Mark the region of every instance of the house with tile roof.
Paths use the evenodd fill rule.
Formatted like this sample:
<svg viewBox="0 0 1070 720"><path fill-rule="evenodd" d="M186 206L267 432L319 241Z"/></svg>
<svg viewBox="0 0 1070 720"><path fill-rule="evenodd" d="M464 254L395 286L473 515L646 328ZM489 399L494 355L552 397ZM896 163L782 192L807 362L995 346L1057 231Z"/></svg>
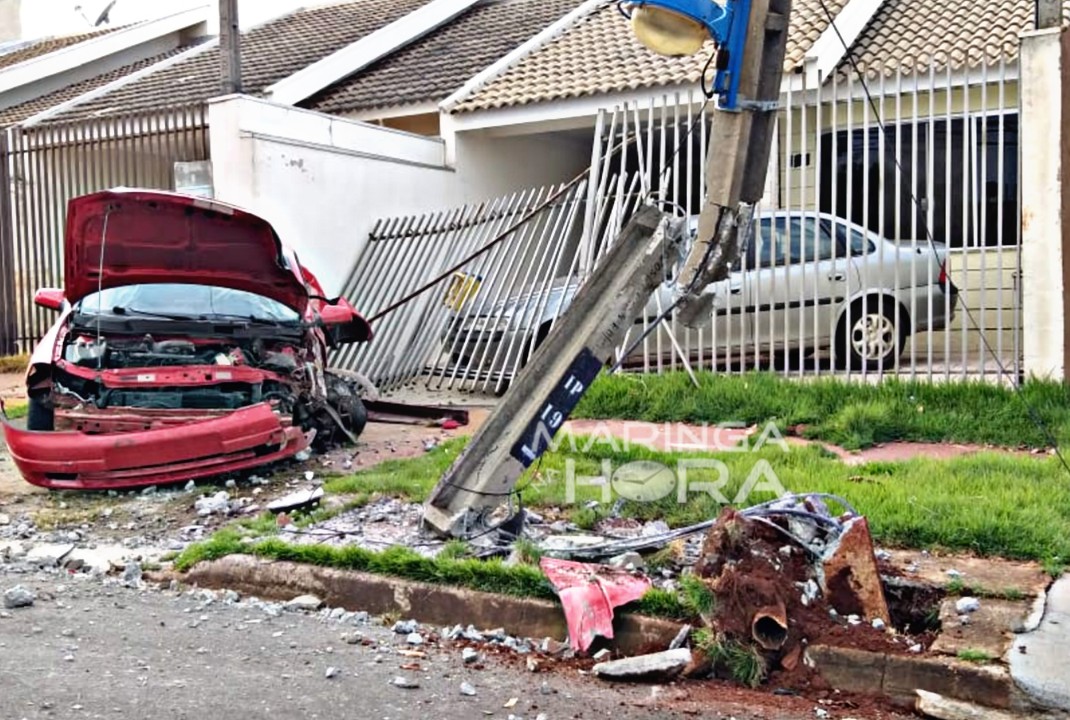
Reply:
<svg viewBox="0 0 1070 720"><path fill-rule="evenodd" d="M9 142L21 147L66 146L76 136L102 170L96 182L174 186L174 163L208 161L216 195L264 213L322 269L327 284L337 287L369 227L383 216L442 208L568 180L592 163L592 139L615 123L648 135L642 154L634 149L610 159L624 175L651 170L654 149L688 166L658 175L649 185L701 176L705 124L690 122L700 107L709 112L699 89L709 52L686 58L662 58L639 46L613 0L310 0L309 6L246 29L242 35L243 97L219 98L219 46L214 38L166 49L155 59L140 59L53 91L58 94L12 112ZM962 249L1014 247L1015 185L1017 34L1031 23L1030 0L983 3L963 0L794 0L781 117L767 203L788 207L822 207L902 240L922 227ZM37 233L26 242L54 254L62 226L31 230L30 208L13 232ZM686 205L694 209L701 197L700 184L690 181ZM131 156L151 160L152 171L139 174ZM51 203L61 207L69 188L58 187ZM194 138L186 147L168 144L187 135ZM673 154L681 138L694 148ZM880 129L872 105L883 111Z"/></svg>

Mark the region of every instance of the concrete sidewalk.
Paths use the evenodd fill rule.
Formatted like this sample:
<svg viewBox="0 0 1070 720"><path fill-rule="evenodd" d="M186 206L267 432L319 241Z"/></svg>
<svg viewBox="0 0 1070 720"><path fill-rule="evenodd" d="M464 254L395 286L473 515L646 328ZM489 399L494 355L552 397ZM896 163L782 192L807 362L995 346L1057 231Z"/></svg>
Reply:
<svg viewBox="0 0 1070 720"><path fill-rule="evenodd" d="M1048 708L1070 712L1070 629L1070 576L1064 576L1049 589L1044 613L1037 627L1016 637L1009 659L1012 677L1017 685L1037 703Z"/></svg>

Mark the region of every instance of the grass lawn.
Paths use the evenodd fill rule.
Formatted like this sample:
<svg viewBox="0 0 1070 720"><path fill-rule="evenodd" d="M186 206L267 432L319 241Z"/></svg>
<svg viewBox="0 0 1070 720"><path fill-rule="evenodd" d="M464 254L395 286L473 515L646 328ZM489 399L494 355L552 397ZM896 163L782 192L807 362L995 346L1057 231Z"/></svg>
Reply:
<svg viewBox="0 0 1070 720"><path fill-rule="evenodd" d="M848 466L819 445L785 448L770 444L754 452L664 452L588 438L563 439L517 484L526 507L559 509L585 528L613 512L643 520L663 519L674 527L714 518L726 503L744 507L774 498L778 490L842 495L868 518L876 541L881 545L966 551L982 555L1041 561L1052 574L1059 574L1070 555L1070 477L1056 458L989 452L947 460L915 459L905 462ZM772 420L782 427L803 425L805 436L855 448L892 440L972 442L1009 447L1045 447L1048 439L1030 416L1030 409L1010 390L975 384L914 384L892 381L876 386L848 384L831 380L797 382L766 375L732 376L700 375L702 387L696 391L686 375L600 377L577 410L577 417L759 424ZM464 558L463 546L450 546L436 559L426 559L403 547L377 552L354 547L293 546L276 537L271 516L227 528L206 541L190 546L174 561L177 569L238 552L516 595L552 598L554 594L539 570L528 563L515 566ZM393 461L325 483L326 491L343 497L346 507L364 504L374 496L390 496L422 502L468 440L459 437L419 457ZM1022 392L1061 444L1070 439L1070 390L1056 383L1031 383ZM674 470L658 499L623 499L617 471L623 464L654 462ZM692 618L701 604L685 586L677 594L654 590L632 608L649 615ZM537 548L524 554L529 562L537 561ZM328 515L322 510L298 524Z"/></svg>
<svg viewBox="0 0 1070 720"><path fill-rule="evenodd" d="M989 444L1004 447L1047 448L1049 439L1035 420L1040 417L1060 446L1070 445L1070 385L1054 382L1030 381L1023 386L1020 398L1014 390L983 383L927 383L890 379L875 385L831 379L796 380L765 373L722 375L698 372L700 387L695 388L686 373L600 376L578 406L572 417L596 419L628 419L663 422L763 424L771 420L783 428L802 425L804 436L855 449L895 440Z"/></svg>
<svg viewBox="0 0 1070 720"><path fill-rule="evenodd" d="M569 505L564 471L571 465L578 476L596 476L604 471L603 462L609 461L611 468L635 461L655 461L674 468L682 461L717 460L724 467L688 469L688 483L712 482L728 472L720 493L732 501L756 467L769 469L786 490L795 492L818 491L842 495L869 518L875 539L883 545L964 550L979 554L1041 561L1055 575L1070 555L1070 484L1056 459L988 453L945 461L918 459L903 463L874 463L850 468L817 445L785 451L769 446L756 453L661 453L641 447L625 449L598 443L586 448L581 437L574 452L567 444L547 454L539 467L520 481L526 506L563 508L580 524L589 525L610 511L613 501L587 510L588 500L600 500L604 487L579 484ZM355 547L338 548L319 545L290 545L274 535L274 520L269 515L234 525L187 549L174 560L177 569L184 570L201 561L242 553L528 597L553 598L555 594L534 565L507 566L500 562L466 559L462 547L448 547L439 558L427 559L404 547L378 552ZM389 461L349 476L329 480L324 489L345 496L348 507L380 494L415 501L423 500L467 441L454 439L417 458ZM718 514L722 504L705 492L694 492L679 504L675 494L656 502L623 502L621 514L642 519L661 518L676 526L707 519ZM677 594L654 590L630 609L657 617L693 618L701 602L684 586ZM774 497L759 484L743 504L754 504ZM537 562L537 553L529 553L528 562Z"/></svg>

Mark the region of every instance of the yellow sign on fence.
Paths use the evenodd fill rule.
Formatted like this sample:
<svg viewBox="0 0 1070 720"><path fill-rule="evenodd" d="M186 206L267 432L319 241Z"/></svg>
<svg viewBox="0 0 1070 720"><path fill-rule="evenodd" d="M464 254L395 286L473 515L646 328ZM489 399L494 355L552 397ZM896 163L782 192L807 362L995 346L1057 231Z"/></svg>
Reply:
<svg viewBox="0 0 1070 720"><path fill-rule="evenodd" d="M456 312L461 311L465 304L478 292L481 282L481 277L461 271L457 271L453 275L443 303Z"/></svg>

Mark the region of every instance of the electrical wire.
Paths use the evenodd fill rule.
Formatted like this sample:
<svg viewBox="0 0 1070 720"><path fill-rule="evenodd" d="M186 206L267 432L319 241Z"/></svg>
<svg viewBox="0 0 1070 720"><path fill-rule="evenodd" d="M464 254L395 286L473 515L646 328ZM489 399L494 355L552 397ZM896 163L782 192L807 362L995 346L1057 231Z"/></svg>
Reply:
<svg viewBox="0 0 1070 720"><path fill-rule="evenodd" d="M956 302L957 306L963 311L970 323L979 336L986 352L992 356L1001 376L1009 379L1016 395L1026 408L1031 420L1039 430L1067 473L1070 474L1070 466L1050 428L1033 404L1026 398L1019 378L1008 370L992 346L969 307L965 304L964 295L959 293ZM887 129L886 124L852 49L836 24L836 19L825 0L818 0L834 34L839 40L845 52L845 58L858 78L879 130L883 136ZM934 238L925 213L921 211L920 218L925 237L931 251L937 254ZM910 202L917 210L921 210L921 203L912 186L908 191ZM897 152L893 157L893 163L901 175L905 171Z"/></svg>

